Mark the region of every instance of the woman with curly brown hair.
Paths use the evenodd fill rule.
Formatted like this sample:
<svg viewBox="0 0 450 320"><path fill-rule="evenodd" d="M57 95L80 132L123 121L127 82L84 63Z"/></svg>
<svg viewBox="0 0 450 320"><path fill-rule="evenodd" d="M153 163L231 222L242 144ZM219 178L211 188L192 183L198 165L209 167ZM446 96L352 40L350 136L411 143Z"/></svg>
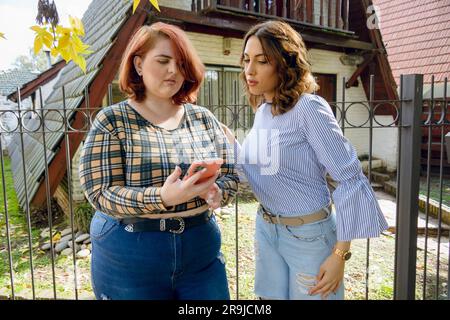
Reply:
<svg viewBox="0 0 450 320"><path fill-rule="evenodd" d="M358 238L376 237L388 227L370 184L363 173L355 149L344 136L327 102L313 93L317 87L311 71L307 50L300 35L288 24L277 21L269 21L253 27L245 36L241 62L243 69L241 76L249 101L255 112L254 125L239 150L238 162L260 204L256 220L255 247L256 272L255 279L255 294L263 299L344 299L343 281L345 261L350 258L350 240ZM334 209L331 205L331 197L326 180L327 171L339 184L333 193ZM228 129L228 138L234 140Z"/></svg>

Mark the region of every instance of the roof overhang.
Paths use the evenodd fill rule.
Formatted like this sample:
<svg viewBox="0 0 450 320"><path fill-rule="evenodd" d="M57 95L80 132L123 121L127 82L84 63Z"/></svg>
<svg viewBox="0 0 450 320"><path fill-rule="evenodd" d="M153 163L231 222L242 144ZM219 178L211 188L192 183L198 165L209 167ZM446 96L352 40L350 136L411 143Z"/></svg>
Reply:
<svg viewBox="0 0 450 320"><path fill-rule="evenodd" d="M52 67L47 70L43 72L35 79L23 85L20 89L20 98L25 99L35 92L40 87L46 84L52 80L57 76L59 72L67 63L63 60L59 62L55 63ZM7 96L7 100L8 99L16 103L17 103L18 99L18 94L17 90Z"/></svg>

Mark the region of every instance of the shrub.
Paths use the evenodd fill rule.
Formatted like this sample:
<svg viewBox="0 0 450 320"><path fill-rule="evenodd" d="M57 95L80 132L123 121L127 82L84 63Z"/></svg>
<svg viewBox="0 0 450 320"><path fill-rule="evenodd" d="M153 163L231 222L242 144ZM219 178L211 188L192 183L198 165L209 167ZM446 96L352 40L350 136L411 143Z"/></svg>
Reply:
<svg viewBox="0 0 450 320"><path fill-rule="evenodd" d="M89 233L90 224L95 211L93 207L91 206L89 202L85 202L81 203L76 206L74 214L75 224L78 230L83 232L85 233Z"/></svg>

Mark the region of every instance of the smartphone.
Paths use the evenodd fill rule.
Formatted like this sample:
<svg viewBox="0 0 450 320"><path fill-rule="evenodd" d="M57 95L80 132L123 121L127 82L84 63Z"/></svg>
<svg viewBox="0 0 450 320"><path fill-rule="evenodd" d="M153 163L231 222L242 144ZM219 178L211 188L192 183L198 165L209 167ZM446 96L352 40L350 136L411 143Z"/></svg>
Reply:
<svg viewBox="0 0 450 320"><path fill-rule="evenodd" d="M202 175L202 176L197 182L197 183L201 183L212 177L220 168L223 163L223 159L221 158L211 158L213 159L198 160L194 161L190 166L187 172L186 177L187 178L191 177L193 175L197 172L200 171L205 168L207 169Z"/></svg>

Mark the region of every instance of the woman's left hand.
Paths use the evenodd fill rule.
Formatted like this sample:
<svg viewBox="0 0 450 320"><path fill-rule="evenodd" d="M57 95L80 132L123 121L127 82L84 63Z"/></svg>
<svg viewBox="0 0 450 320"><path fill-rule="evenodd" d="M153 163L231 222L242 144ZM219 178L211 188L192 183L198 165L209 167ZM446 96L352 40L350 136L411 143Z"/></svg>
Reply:
<svg viewBox="0 0 450 320"><path fill-rule="evenodd" d="M321 294L322 299L326 299L330 293L336 293L341 284L343 280L344 274L345 262L341 258L336 255L332 253L324 262L321 266L317 278L318 283L314 287L310 289L309 294L312 295Z"/></svg>
<svg viewBox="0 0 450 320"><path fill-rule="evenodd" d="M211 187L206 193L198 195L206 201L212 210L214 210L220 207L220 205L222 198L222 191L218 186L215 182Z"/></svg>

